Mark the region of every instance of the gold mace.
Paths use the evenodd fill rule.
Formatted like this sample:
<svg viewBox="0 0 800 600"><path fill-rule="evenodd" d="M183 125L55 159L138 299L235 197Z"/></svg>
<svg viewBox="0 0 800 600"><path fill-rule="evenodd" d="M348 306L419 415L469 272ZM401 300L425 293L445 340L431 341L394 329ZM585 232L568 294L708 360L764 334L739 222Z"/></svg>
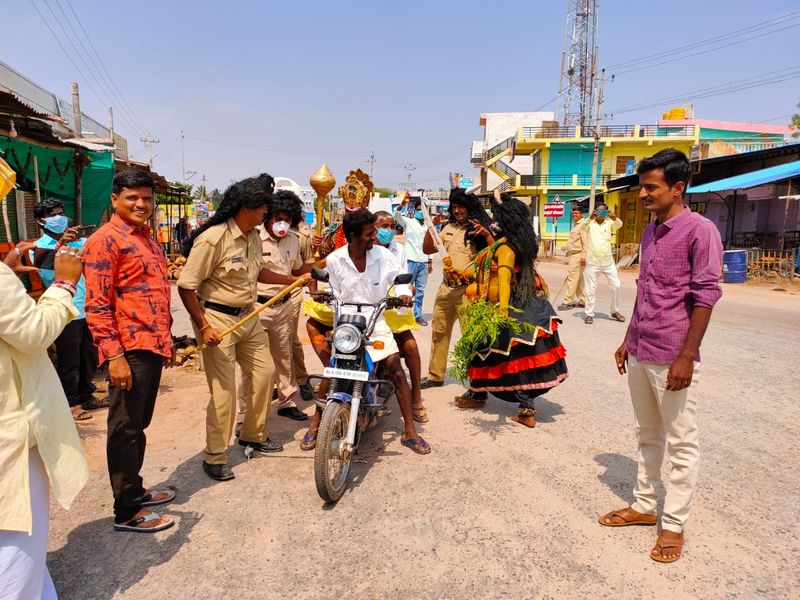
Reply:
<svg viewBox="0 0 800 600"><path fill-rule="evenodd" d="M315 202L316 222L316 235L321 237L323 230L323 226L324 212L327 196L335 186L336 182L331 172L325 163L310 177L310 184L317 194L317 198ZM315 258L320 258L319 248L315 253Z"/></svg>

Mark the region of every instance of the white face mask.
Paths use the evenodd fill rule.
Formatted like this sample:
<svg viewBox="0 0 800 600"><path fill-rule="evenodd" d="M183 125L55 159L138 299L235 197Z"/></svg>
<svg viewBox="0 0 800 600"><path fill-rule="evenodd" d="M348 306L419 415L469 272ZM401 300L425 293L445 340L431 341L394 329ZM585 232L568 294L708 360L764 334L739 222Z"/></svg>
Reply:
<svg viewBox="0 0 800 600"><path fill-rule="evenodd" d="M275 236L279 238L285 236L288 232L290 228L290 224L285 221L277 221L272 226L272 231Z"/></svg>

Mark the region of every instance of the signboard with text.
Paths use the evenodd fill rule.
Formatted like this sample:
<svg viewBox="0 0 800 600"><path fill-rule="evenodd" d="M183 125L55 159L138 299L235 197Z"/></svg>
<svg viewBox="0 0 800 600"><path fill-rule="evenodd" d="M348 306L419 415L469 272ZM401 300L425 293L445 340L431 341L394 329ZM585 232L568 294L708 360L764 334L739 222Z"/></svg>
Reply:
<svg viewBox="0 0 800 600"><path fill-rule="evenodd" d="M552 202L544 205L544 217L547 218L556 219L561 218L564 214L564 202Z"/></svg>

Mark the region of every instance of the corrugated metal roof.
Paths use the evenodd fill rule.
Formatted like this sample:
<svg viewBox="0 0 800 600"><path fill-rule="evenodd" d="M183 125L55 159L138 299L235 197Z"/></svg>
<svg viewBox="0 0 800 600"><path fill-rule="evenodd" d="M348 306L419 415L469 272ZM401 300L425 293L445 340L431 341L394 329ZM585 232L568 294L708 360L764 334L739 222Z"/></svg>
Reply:
<svg viewBox="0 0 800 600"><path fill-rule="evenodd" d="M791 178L800 175L800 160L783 164L711 182L688 188L687 193L697 193L714 192L726 190L745 189L784 179Z"/></svg>

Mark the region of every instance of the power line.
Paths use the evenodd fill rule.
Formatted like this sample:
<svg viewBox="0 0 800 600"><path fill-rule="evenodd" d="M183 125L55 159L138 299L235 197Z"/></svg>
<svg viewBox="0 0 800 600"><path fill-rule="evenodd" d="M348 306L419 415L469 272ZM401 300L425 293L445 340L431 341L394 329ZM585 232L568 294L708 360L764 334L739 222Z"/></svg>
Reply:
<svg viewBox="0 0 800 600"><path fill-rule="evenodd" d="M126 111L133 121L149 134L149 128L144 125L125 98L106 67L100 55L83 25L74 8L69 0L65 0L75 20L98 61L95 62L91 55L83 44L80 37L72 26L70 21L62 9L66 19L81 44L82 47L94 65L97 71L109 85L109 89L119 101L120 108ZM59 0L56 1L61 9Z"/></svg>
<svg viewBox="0 0 800 600"><path fill-rule="evenodd" d="M707 45L712 45L721 41L737 37L787 22L788 22L800 17L800 11L795 11L778 17L737 30L709 38L690 44L663 51L657 53L636 58L610 65L605 69L610 70L627 67L644 62L661 59L667 56L683 53L690 50Z"/></svg>
<svg viewBox="0 0 800 600"><path fill-rule="evenodd" d="M615 72L614 76L630 73L673 62L719 50L744 43L748 41L800 26L800 22L776 30L763 33L740 40L735 41L708 49L678 56L668 59L656 62L651 62L630 68L619 72Z"/></svg>
<svg viewBox="0 0 800 600"><path fill-rule="evenodd" d="M65 56L80 75L90 90L101 103L106 104L112 104L105 95L100 93L92 84L90 80L85 74L72 57L37 5L34 0L30 0L31 3L42 21L50 32ZM50 11L54 18L66 35L66 31L57 18L54 12L46 0L44 0L47 7ZM131 127L130 121L122 116L121 120L125 122L125 125L135 132L137 127ZM79 52L75 50L79 58L81 58ZM75 48L74 44L68 39L71 45ZM96 79L92 73L92 79Z"/></svg>
<svg viewBox="0 0 800 600"><path fill-rule="evenodd" d="M609 114L620 114L667 104L677 103L731 93L772 84L778 83L800 77L800 65L787 68L736 81L728 82L707 88L695 90L677 96L662 98L609 111Z"/></svg>
<svg viewBox="0 0 800 600"><path fill-rule="evenodd" d="M335 150L328 150L312 151L274 146L270 146L249 142L220 137L208 136L186 133L185 138L212 143L218 143L231 145L269 152L274 152L288 154L315 156L329 156L334 155L351 157L354 156L362 156L365 151Z"/></svg>

